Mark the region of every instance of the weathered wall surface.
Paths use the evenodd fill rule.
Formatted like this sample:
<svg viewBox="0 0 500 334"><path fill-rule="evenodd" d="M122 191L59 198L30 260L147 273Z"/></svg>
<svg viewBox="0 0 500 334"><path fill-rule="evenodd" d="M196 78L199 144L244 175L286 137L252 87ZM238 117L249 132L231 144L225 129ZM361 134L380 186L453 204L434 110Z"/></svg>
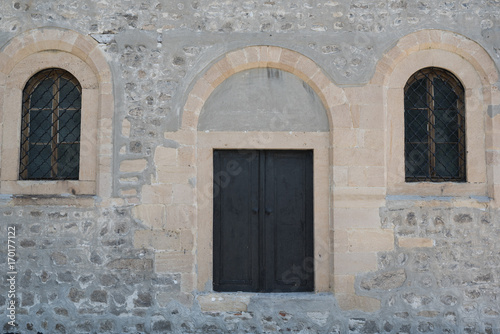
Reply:
<svg viewBox="0 0 500 334"><path fill-rule="evenodd" d="M0 324L4 333L253 333L258 332L351 333L500 333L500 218L493 192L483 187L471 198L467 188L447 197L410 196L387 190L389 125L386 120L388 106L382 80L376 80L381 59L403 57L389 53L400 39L422 29L440 29L460 36L464 51L472 40L485 51L484 62L498 68L500 55L500 2L493 0L471 1L251 1L119 1L22 0L0 2L0 52L14 39L32 30L69 29L94 40L111 70L114 105L112 120L105 128L112 133L112 146L100 148L111 153L109 195L99 192L94 196L14 196L6 192L0 196L0 235L7 236L8 227L16 227L16 328L8 325L8 282L4 278L0 284ZM325 108L327 117L312 121L305 127L278 128L284 131L313 131L314 124L322 124L316 132L330 132L330 144L324 153L328 205L324 211L329 228L324 234L328 256L326 288L315 294L215 294L204 279L200 254L211 254L199 233L211 230L201 226L205 191L197 164L212 157L198 148L197 125L203 132L211 127L201 112L200 123L192 124L195 109L225 106L221 101L210 102L210 93L220 86L221 76L208 81L216 70L228 77L247 68L263 68L272 63L276 71L287 70L286 76L297 75L292 89L303 88L311 93L315 111ZM302 135L315 150L316 134L295 132L274 141L262 119L256 128L268 132L256 136L256 149L272 146L300 148ZM484 131L496 133L499 98L494 94L498 81L484 89ZM498 169L500 141L481 133L491 187ZM265 55L262 48L255 66L237 65L238 49L254 46L273 46L266 64L259 64ZM219 145L241 140L240 134L226 133L212 140ZM0 247L0 272L7 273L7 245ZM0 107L3 113L18 112L9 110L0 84ZM243 130L224 118L220 130ZM0 53L0 83L8 65ZM235 60L232 68L222 68L231 52ZM253 50L245 49L244 56L249 64ZM482 59L483 54L474 50L472 60ZM413 46L408 46L400 52L410 54ZM433 49L432 34L427 48ZM289 66L287 56L297 63ZM293 52L274 55L287 49Z"/></svg>

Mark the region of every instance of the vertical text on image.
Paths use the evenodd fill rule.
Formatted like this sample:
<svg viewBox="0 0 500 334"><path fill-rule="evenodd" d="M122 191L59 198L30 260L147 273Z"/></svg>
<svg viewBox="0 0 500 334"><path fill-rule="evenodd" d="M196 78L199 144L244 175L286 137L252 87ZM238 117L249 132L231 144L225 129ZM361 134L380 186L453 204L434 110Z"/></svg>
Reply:
<svg viewBox="0 0 500 334"><path fill-rule="evenodd" d="M11 320L7 323L11 326L16 326L15 322L16 316L16 278L17 274L16 265L16 230L15 226L9 226L7 236L8 240L7 245L8 249L7 270L7 280L9 288L8 293L7 317Z"/></svg>

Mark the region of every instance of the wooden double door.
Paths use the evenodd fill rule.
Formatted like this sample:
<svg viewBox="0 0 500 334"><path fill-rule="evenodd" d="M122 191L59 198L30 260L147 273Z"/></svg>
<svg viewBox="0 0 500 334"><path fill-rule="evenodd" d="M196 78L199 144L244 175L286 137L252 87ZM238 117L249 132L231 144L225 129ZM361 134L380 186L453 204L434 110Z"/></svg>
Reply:
<svg viewBox="0 0 500 334"><path fill-rule="evenodd" d="M215 291L282 292L314 291L313 220L313 152L309 150L215 150L213 155L214 169L214 191L213 266L214 278L213 287Z"/></svg>

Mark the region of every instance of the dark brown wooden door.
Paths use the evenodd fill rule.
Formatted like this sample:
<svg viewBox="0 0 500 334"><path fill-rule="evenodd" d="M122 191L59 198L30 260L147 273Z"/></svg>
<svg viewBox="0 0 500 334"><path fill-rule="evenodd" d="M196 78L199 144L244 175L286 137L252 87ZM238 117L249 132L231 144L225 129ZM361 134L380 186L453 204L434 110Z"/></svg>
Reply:
<svg viewBox="0 0 500 334"><path fill-rule="evenodd" d="M288 292L297 291L312 291L314 278L313 249L313 151L243 150L215 150L214 158L214 291Z"/></svg>

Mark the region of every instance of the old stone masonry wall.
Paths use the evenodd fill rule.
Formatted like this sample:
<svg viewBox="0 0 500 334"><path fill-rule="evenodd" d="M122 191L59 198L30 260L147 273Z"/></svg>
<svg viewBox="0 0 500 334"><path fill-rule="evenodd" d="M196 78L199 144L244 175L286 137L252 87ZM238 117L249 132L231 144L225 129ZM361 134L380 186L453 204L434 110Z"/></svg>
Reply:
<svg viewBox="0 0 500 334"><path fill-rule="evenodd" d="M0 0L0 159L0 333L310 333L500 333L500 215L498 197L500 102L497 71L500 59L500 0L406 0L270 1L100 0ZM205 215L210 210L213 181L203 168L209 165L213 148L239 148L243 138L252 138L255 149L315 149L315 195L315 222L327 222L315 226L316 293L213 293L211 276L212 239ZM466 134L482 153L482 163L469 160L474 181L451 186L450 194L433 194L429 186L400 193L391 171L394 124L387 121L395 79L380 73L395 70L398 61L418 50L421 39L412 34L426 30L427 47L452 54L478 71L463 80L478 84L464 93L473 100L480 127ZM83 102L96 107L95 124L96 134L85 142L95 161L95 178L57 193L29 192L44 186L43 182L19 188L3 166L18 165L18 158L5 154L19 143L8 144L10 115L17 113L7 89L20 89L11 74L24 74L40 53L39 62L49 62L50 54L61 56L61 65L87 71L81 85L97 98ZM210 121L195 123L210 95L223 81L236 73L271 65L275 70L232 77L237 84L249 77L265 81L268 75L283 79L293 77L286 88L303 89L316 108L310 115L321 115L321 129L309 131L317 122L291 131L284 120L272 138L273 125L256 123L257 136L220 115L220 137L211 137ZM224 101L208 101L214 115ZM287 96L280 96L274 102L277 107ZM436 61L448 58L436 52Z"/></svg>
<svg viewBox="0 0 500 334"><path fill-rule="evenodd" d="M326 295L314 299L306 296L297 296L283 304L281 295L274 297L258 296L250 303L246 312L201 312L196 304L176 299L180 291L178 275L154 275L151 253L134 249L130 241L131 232L136 228L126 209L79 209L30 206L16 207L2 210L2 235L6 235L7 226L15 226L17 235L17 274L18 328L11 332L74 333L111 333L140 332L211 333L228 332L232 333L277 332L328 333L392 333L435 332L494 333L499 331L498 274L499 269L498 214L482 208L466 209L410 207L406 203L391 205L382 212L382 223L394 225L398 241L408 237L432 238L435 246L409 250L400 246L393 251L378 254L379 271L358 277L355 286L360 294L381 298L382 310L372 313L340 310L333 297ZM5 310L7 296L4 285L0 300ZM3 251L2 266L6 265L6 255ZM8 333L10 328L6 323L2 330Z"/></svg>
<svg viewBox="0 0 500 334"><path fill-rule="evenodd" d="M348 311L340 309L333 295L293 294L291 298L283 294L270 295L258 294L252 297L245 312L201 312L197 300L187 300L180 292L181 276L176 274L155 274L152 254L144 249L134 249L130 236L137 227L126 208L100 209L78 209L70 207L44 207L28 205L2 209L2 236L10 225L16 228L17 242L17 267L16 294L18 327L14 329L7 324L7 286L3 283L0 301L4 308L3 333L28 333L276 333L280 332L315 333L496 333L500 330L498 273L500 268L498 213L482 208L468 209L462 208L416 207L400 202L394 202L381 212L382 223L396 228L396 250L378 253L378 270L356 277L355 289L360 295L381 299L381 309L374 312ZM405 238L430 238L434 244L410 249L404 245ZM7 253L2 251L2 266L6 266Z"/></svg>

